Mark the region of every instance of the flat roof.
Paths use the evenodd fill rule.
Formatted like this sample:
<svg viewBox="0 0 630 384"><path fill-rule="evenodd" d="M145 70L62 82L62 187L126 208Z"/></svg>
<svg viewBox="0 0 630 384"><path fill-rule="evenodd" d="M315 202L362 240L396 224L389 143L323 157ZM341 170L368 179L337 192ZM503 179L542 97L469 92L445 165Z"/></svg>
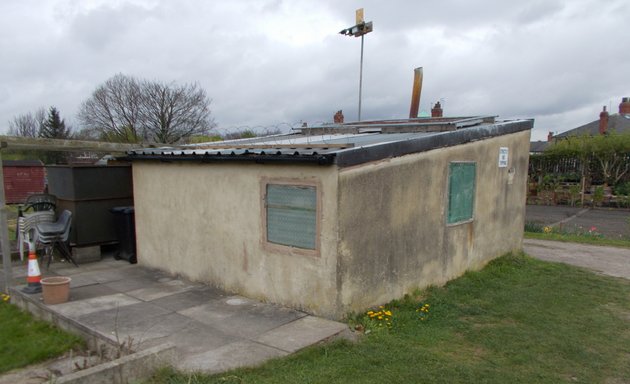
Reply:
<svg viewBox="0 0 630 384"><path fill-rule="evenodd" d="M297 128L291 133L251 138L168 147L139 149L127 152L126 159L132 161L160 161L164 162L187 161L208 163L229 161L236 162L277 163L306 163L322 165L336 165L343 167L445 147L463 144L469 142L532 129L534 120L520 120L498 121L492 116L477 117L391 120L370 121Z"/></svg>

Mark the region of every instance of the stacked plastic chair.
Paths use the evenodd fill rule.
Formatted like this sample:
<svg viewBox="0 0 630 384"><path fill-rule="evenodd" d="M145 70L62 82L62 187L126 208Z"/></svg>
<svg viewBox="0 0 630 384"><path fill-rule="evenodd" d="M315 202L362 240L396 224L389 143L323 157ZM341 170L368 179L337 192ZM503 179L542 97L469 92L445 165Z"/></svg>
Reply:
<svg viewBox="0 0 630 384"><path fill-rule="evenodd" d="M48 194L34 194L27 197L25 205L21 207L18 212L17 229L17 240L19 253L22 260L24 259L24 244L33 243L37 242L37 236L36 225L40 223L53 222L55 219L55 211L57 199L56 196Z"/></svg>
<svg viewBox="0 0 630 384"><path fill-rule="evenodd" d="M24 255L24 244L28 244L31 242L36 245L38 238L38 233L36 229L36 226L41 223L52 223L55 219L55 215L54 211L43 211L41 212L34 212L29 214L25 214L21 217L18 217L18 246L20 257L23 261Z"/></svg>
<svg viewBox="0 0 630 384"><path fill-rule="evenodd" d="M72 254L68 243L72 219L72 213L65 209L59 216L58 220L52 223L48 222L40 223L36 225L37 239L38 243L44 246L44 258L48 257L47 268L49 268L53 256L53 252L56 247L61 252L62 256L78 267L78 265L72 256Z"/></svg>

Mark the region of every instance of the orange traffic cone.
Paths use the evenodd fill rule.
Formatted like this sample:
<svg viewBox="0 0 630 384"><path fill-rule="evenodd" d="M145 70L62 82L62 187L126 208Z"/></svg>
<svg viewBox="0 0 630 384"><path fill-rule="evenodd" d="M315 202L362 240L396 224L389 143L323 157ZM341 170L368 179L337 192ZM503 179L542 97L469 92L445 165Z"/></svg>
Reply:
<svg viewBox="0 0 630 384"><path fill-rule="evenodd" d="M22 291L22 292L30 294L39 293L42 291L41 280L41 275L35 251L33 247L29 246L28 264L27 285Z"/></svg>

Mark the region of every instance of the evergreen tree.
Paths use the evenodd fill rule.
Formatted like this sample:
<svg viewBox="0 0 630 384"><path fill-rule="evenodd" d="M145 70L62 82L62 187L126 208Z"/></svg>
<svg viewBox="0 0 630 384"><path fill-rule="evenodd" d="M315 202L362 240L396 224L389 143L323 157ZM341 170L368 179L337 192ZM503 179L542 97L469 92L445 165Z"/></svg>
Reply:
<svg viewBox="0 0 630 384"><path fill-rule="evenodd" d="M43 138L66 139L70 137L70 131L65 124L65 120L61 119L59 111L54 107L50 107L48 117L41 128L39 134L39 136Z"/></svg>
<svg viewBox="0 0 630 384"><path fill-rule="evenodd" d="M59 139L68 139L70 136L70 129L66 127L65 120L61 119L59 111L54 107L50 107L46 121L43 124L39 132L39 136L42 138ZM57 164L66 162L66 155L64 152L54 151L48 151L43 154L43 161L48 164Z"/></svg>

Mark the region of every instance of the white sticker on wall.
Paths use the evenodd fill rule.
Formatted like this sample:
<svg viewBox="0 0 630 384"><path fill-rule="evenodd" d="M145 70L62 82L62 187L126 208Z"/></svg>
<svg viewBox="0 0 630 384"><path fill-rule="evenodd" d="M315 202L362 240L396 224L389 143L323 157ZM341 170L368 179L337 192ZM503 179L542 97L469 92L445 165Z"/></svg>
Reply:
<svg viewBox="0 0 630 384"><path fill-rule="evenodd" d="M508 147L500 147L499 154L499 160L498 165L500 168L507 167L508 165L508 151L509 153Z"/></svg>

